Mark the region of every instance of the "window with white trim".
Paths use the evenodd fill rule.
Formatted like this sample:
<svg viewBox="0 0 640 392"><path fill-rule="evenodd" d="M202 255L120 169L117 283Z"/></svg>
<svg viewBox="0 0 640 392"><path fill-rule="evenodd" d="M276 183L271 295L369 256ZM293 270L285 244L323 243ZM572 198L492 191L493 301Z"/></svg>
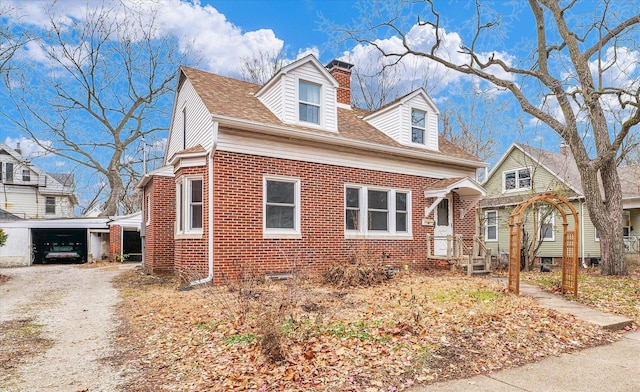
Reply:
<svg viewBox="0 0 640 392"><path fill-rule="evenodd" d="M320 103L321 89L320 85L315 84L300 80L299 83L298 95L299 101L299 121L316 124L320 125L320 113L321 105Z"/></svg>
<svg viewBox="0 0 640 392"><path fill-rule="evenodd" d="M177 182L176 193L176 230L177 234L202 234L203 228L203 179L199 176L183 177Z"/></svg>
<svg viewBox="0 0 640 392"><path fill-rule="evenodd" d="M554 207L550 206L542 206L539 211L539 220L540 224L539 237L541 241L555 241L554 218Z"/></svg>
<svg viewBox="0 0 640 392"><path fill-rule="evenodd" d="M49 196L45 197L45 213L48 214L55 214L56 212L56 198L53 196Z"/></svg>
<svg viewBox="0 0 640 392"><path fill-rule="evenodd" d="M6 163L5 164L5 181L8 183L13 183L14 179L14 172L13 174L14 167L13 163L8 162Z"/></svg>
<svg viewBox="0 0 640 392"><path fill-rule="evenodd" d="M498 212L495 210L491 210L489 211L485 211L485 241L498 241Z"/></svg>
<svg viewBox="0 0 640 392"><path fill-rule="evenodd" d="M630 211L623 211L623 236L625 237L629 237L631 232L631 224Z"/></svg>
<svg viewBox="0 0 640 392"><path fill-rule="evenodd" d="M301 234L300 225L300 180L296 178L276 176L265 176L263 180L263 225L264 235L270 238L286 237L293 236L297 237Z"/></svg>
<svg viewBox="0 0 640 392"><path fill-rule="evenodd" d="M152 195L148 194L146 196L146 213L145 220L147 225L149 225L151 222L151 210L152 212L151 203L151 196Z"/></svg>
<svg viewBox="0 0 640 392"><path fill-rule="evenodd" d="M519 168L521 169L512 170L503 172L503 188L505 191L509 191L526 190L531 188L531 172L530 168Z"/></svg>
<svg viewBox="0 0 640 392"><path fill-rule="evenodd" d="M405 236L410 235L411 222L410 205L410 190L404 190L356 185L346 185L345 190L345 235L366 235Z"/></svg>
<svg viewBox="0 0 640 392"><path fill-rule="evenodd" d="M412 143L425 144L426 126L426 113L423 111L415 109L412 109L411 114L411 139Z"/></svg>
<svg viewBox="0 0 640 392"><path fill-rule="evenodd" d="M30 170L26 169L23 169L22 172L22 181L25 182L29 182L31 181Z"/></svg>

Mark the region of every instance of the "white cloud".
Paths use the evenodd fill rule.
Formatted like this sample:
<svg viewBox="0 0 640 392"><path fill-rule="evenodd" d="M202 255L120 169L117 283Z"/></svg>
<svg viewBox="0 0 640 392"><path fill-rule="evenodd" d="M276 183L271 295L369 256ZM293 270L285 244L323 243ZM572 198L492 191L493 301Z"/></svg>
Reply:
<svg viewBox="0 0 640 392"><path fill-rule="evenodd" d="M472 82L479 88L483 89L487 87L479 87L481 81L477 78L453 71L438 63L421 56L410 54L405 56L396 64L402 71L398 74L399 84L405 87L400 89L406 93L422 86L433 95L464 82ZM352 63L361 71L371 74L379 72L384 65L388 65L397 61L397 57L382 57L379 50L371 45L359 44L349 51L343 53L343 59ZM454 64L461 65L469 63L469 57L459 51L462 44L460 36L455 32L447 32L440 28L440 45L436 51L436 55ZM434 28L428 25L422 26L414 25L406 35L408 44L413 50L429 53L436 41ZM402 41L397 35L389 38L375 40L374 44L387 53L395 53L399 55L407 53ZM502 59L506 64L512 64L514 57L504 52L493 52L489 53L479 53L480 60L486 60L491 56ZM502 79L513 80L513 75L507 73L497 66L491 66L486 71ZM501 93L499 89L490 89L494 93Z"/></svg>
<svg viewBox="0 0 640 392"><path fill-rule="evenodd" d="M120 1L113 0L105 2L58 1L50 11L58 24L64 26L76 21L82 21L91 11L103 6L111 11L111 17L117 21L125 21L134 13L150 21L155 11L158 33L174 36L178 39L180 50L202 60L198 67L217 73L239 76L239 65L243 58L250 58L255 53L261 52L276 53L283 48L284 42L270 29L261 29L253 31L244 31L226 19L224 15L210 5L202 6L198 1L190 2L178 0L159 0L155 1L127 0ZM46 9L41 0L30 0L18 1L12 0L14 22L46 28L50 20ZM47 65L43 50L37 51L35 45L30 45L24 55L33 56L32 60ZM130 32L135 35L135 29Z"/></svg>
<svg viewBox="0 0 640 392"><path fill-rule="evenodd" d="M296 57L296 60L300 59L307 56L311 54L315 56L316 58L320 58L320 52L318 47L314 46L312 47L306 48L298 50L298 53Z"/></svg>
<svg viewBox="0 0 640 392"><path fill-rule="evenodd" d="M50 155L46 150L33 140L23 137L15 138L9 137L5 137L4 143L11 147L15 149L19 147L22 153L22 156L28 159L38 158ZM52 146L52 142L45 140L40 140L40 144L41 143L48 147Z"/></svg>

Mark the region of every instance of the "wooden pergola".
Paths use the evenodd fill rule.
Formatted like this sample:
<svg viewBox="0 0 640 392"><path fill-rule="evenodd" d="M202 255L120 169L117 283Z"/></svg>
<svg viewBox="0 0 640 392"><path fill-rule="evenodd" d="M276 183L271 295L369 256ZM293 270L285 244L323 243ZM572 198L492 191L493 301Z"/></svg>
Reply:
<svg viewBox="0 0 640 392"><path fill-rule="evenodd" d="M571 294L577 296L578 282L577 278L578 272L578 248L579 240L578 236L579 220L577 212L571 203L565 198L559 195L550 193L545 193L531 198L519 204L510 215L509 224L510 231L509 256L508 290L514 292L519 296L519 287L521 258L522 220L528 207L537 202L545 202L553 206L562 218L563 226L562 281L561 288L562 292ZM573 230L569 230L569 215L572 215L574 224Z"/></svg>

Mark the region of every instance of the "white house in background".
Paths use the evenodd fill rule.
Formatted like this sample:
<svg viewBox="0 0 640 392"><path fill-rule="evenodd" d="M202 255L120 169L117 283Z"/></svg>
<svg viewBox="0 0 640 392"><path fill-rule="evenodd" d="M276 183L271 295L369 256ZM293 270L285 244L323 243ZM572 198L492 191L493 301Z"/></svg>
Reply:
<svg viewBox="0 0 640 392"><path fill-rule="evenodd" d="M74 210L77 200L73 193L74 183L73 174L47 173L37 167L23 157L19 148L14 149L0 142L0 208L23 219L35 219L66 218L74 216Z"/></svg>

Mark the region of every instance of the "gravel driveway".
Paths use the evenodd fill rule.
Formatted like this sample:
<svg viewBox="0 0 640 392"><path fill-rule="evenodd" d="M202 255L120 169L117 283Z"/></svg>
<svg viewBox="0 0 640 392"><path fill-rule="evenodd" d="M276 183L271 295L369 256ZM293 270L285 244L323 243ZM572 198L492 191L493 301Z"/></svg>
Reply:
<svg viewBox="0 0 640 392"><path fill-rule="evenodd" d="M32 318L36 324L42 324L42 337L50 340L51 346L12 369L9 380L0 386L1 391L114 391L125 382L124 376L103 359L115 353L110 342L117 325L114 312L119 299L117 291L110 282L122 271L115 268L81 268L71 265L51 265L18 268L0 269L0 274L9 276L10 280L0 286L0 325L19 319ZM135 265L123 265L119 268L133 268Z"/></svg>

